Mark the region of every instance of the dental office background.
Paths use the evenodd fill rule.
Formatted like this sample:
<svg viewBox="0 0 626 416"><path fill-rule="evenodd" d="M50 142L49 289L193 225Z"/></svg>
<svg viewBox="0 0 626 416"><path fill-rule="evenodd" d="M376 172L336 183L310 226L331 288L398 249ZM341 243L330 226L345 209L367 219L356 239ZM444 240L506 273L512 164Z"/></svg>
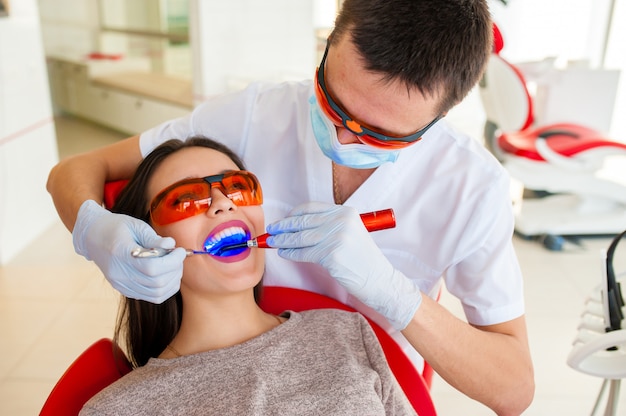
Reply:
<svg viewBox="0 0 626 416"><path fill-rule="evenodd" d="M59 219L45 187L48 172L58 161L53 115L63 112L83 117L129 134L135 134L161 121L183 114L207 96L239 88L256 79L277 80L311 78L336 12L337 1L331 0L2 0L3 12L0 16L0 266L5 264ZM585 68L592 77L606 70L626 71L626 0L510 0L505 3L493 0L490 4L495 21L503 33L505 45L502 55L512 62L540 61L551 70ZM605 86L609 99L603 100L604 91L596 91L600 105L585 105L586 96L580 95L580 102L571 103L577 120L587 120L616 140L626 141L626 79L622 77ZM478 116L476 132L482 130L480 101L470 96L458 107L472 109ZM481 135L468 131L480 141Z"/></svg>

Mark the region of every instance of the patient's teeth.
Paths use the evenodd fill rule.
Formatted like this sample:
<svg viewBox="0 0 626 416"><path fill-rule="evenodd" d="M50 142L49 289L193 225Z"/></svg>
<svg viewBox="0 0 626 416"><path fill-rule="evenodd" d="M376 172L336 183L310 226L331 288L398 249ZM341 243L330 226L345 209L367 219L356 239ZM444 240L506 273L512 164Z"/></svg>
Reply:
<svg viewBox="0 0 626 416"><path fill-rule="evenodd" d="M210 241L213 244L217 243L223 239L230 236L239 235L245 236L246 234L243 228L239 227L231 227L226 229L222 230L213 236Z"/></svg>

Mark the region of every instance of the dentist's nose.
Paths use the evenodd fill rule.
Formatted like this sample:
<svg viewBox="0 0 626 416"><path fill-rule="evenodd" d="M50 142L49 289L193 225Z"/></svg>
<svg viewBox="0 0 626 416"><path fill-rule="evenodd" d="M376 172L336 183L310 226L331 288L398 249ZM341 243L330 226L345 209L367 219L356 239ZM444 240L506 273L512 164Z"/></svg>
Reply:
<svg viewBox="0 0 626 416"><path fill-rule="evenodd" d="M356 135L349 130L344 127L337 127L337 136L339 143L344 144L360 144L362 143Z"/></svg>

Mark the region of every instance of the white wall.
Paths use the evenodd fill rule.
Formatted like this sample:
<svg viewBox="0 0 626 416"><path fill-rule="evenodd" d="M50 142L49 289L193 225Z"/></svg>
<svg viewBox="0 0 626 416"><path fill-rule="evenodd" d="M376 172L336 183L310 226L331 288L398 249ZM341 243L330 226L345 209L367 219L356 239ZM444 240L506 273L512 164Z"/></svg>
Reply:
<svg viewBox="0 0 626 416"><path fill-rule="evenodd" d="M334 13L325 0L314 8L314 0L189 0L190 35L192 46L194 93L197 101L202 101L205 97L241 87L253 80L278 80L311 78L317 64L316 52L315 25L326 21L319 14L320 7ZM97 51L99 47L111 49L104 52L124 53L98 38L98 11L97 0L37 0L40 4L46 54L81 59L89 52Z"/></svg>
<svg viewBox="0 0 626 416"><path fill-rule="evenodd" d="M622 1L615 1L615 7L613 13L613 19L609 41L607 47L605 66L609 68L617 68L621 69L621 75L618 87L612 126L611 131L613 138L626 143L626 117L623 116L626 114L626 2Z"/></svg>
<svg viewBox="0 0 626 416"><path fill-rule="evenodd" d="M39 12L41 19L41 29L43 34L44 50L50 55L77 57L81 57L98 49L98 5L97 0L35 0L39 5Z"/></svg>
<svg viewBox="0 0 626 416"><path fill-rule="evenodd" d="M50 197L45 188L46 179L50 169L58 160L55 135L50 102L47 77L40 30L36 0L11 1L11 15L0 19L0 265L4 264L22 249L31 243L58 218Z"/></svg>
<svg viewBox="0 0 626 416"><path fill-rule="evenodd" d="M194 66L194 95L199 102L205 97L238 88L254 80L266 80L303 79L312 77L316 66L316 43L314 29L314 13L313 0L266 0L262 1L244 0L214 1L200 0L190 0L190 27Z"/></svg>
<svg viewBox="0 0 626 416"><path fill-rule="evenodd" d="M609 40L606 61L602 63L602 57L607 29L610 6L613 0L509 0L506 7L500 1L491 0L490 4L494 20L501 30L506 44L501 54L511 62L537 61L549 57L557 58L557 65L563 66L569 61L588 61L591 68L617 69L621 71L609 134L611 138L626 142L626 118L621 116L626 110L626 33L626 2L614 0L613 22ZM594 111L593 106L589 106L589 111ZM585 97L581 96L579 100L584 101Z"/></svg>
<svg viewBox="0 0 626 416"><path fill-rule="evenodd" d="M563 59L579 59L592 58L596 61L599 44L602 40L602 36L609 0L509 0L507 6L503 6L500 2L491 1L490 4L494 20L501 30L505 41L505 48L502 53L507 58L514 61L538 60L548 56L554 56Z"/></svg>

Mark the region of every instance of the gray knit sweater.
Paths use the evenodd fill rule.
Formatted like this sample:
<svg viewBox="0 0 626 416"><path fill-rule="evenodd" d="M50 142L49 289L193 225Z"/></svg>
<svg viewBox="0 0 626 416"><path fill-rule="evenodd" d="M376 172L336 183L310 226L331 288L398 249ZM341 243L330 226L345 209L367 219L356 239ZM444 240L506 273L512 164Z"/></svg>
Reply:
<svg viewBox="0 0 626 416"><path fill-rule="evenodd" d="M285 323L251 340L231 347L170 359L150 359L146 365L134 370L93 397L83 408L80 415L371 415L415 415L414 411L391 372L373 330L360 314L326 309L299 313L286 312L282 315L290 318Z"/></svg>

